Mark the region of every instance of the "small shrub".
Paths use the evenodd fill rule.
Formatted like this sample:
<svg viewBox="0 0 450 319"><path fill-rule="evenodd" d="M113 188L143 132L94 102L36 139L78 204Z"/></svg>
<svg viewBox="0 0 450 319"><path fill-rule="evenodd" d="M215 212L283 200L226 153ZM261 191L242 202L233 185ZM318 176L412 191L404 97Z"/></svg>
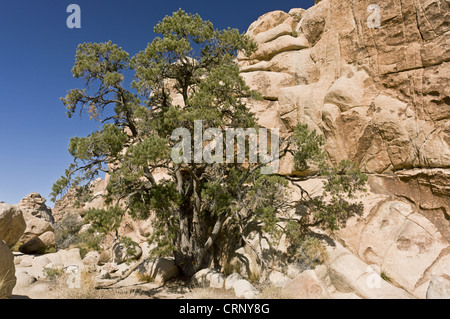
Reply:
<svg viewBox="0 0 450 319"><path fill-rule="evenodd" d="M44 254L47 254L56 253L57 251L56 247L46 247L44 251Z"/></svg>
<svg viewBox="0 0 450 319"><path fill-rule="evenodd" d="M391 283L391 279L390 278L386 273L382 271L380 275L380 277L384 280L389 283Z"/></svg>
<svg viewBox="0 0 450 319"><path fill-rule="evenodd" d="M137 272L136 276L139 281L142 282L149 283L154 282L154 278L151 275L139 272Z"/></svg>
<svg viewBox="0 0 450 319"><path fill-rule="evenodd" d="M300 267L304 270L310 269L314 269L318 265L322 264L326 261L328 257L325 246L318 238L307 235L298 240L295 245L291 246L290 251L292 259L297 262Z"/></svg>
<svg viewBox="0 0 450 319"><path fill-rule="evenodd" d="M80 254L82 259L83 258L85 257L89 251L101 251L101 247L100 245L102 241L102 237L97 234L93 230L89 229L89 230L78 235L78 241L75 247L80 249Z"/></svg>
<svg viewBox="0 0 450 319"><path fill-rule="evenodd" d="M103 234L107 234L112 231L117 230L124 214L124 211L118 206L114 206L107 209L89 209L86 214L85 218L92 226L95 230Z"/></svg>
<svg viewBox="0 0 450 319"><path fill-rule="evenodd" d="M12 252L17 252L19 251L19 247L24 243L22 243L18 241L18 242L15 243L11 249Z"/></svg>
<svg viewBox="0 0 450 319"><path fill-rule="evenodd" d="M51 280L55 280L63 276L64 274L64 269L62 268L44 268L44 274L47 278Z"/></svg>
<svg viewBox="0 0 450 319"><path fill-rule="evenodd" d="M56 247L59 249L66 249L73 245L78 244L79 240L78 234L82 227L85 223L81 217L77 214L67 214L63 219L56 223L55 228L55 235Z"/></svg>

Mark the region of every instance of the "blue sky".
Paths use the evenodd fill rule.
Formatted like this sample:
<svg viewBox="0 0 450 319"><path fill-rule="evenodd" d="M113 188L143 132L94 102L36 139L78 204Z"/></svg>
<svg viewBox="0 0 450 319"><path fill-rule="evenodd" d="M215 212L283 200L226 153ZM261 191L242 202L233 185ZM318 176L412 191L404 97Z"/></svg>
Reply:
<svg viewBox="0 0 450 319"><path fill-rule="evenodd" d="M199 13L203 19L212 21L216 28L237 28L244 33L250 24L263 14L275 10L288 11L292 8L310 8L315 0L241 1L230 0L224 1L186 1L165 0L161 1L77 0L66 1L44 0L2 1L0 13L0 200L14 205L31 192L37 192L49 199L52 184L61 176L72 160L67 151L69 139L74 136L85 136L98 128L98 123L77 115L70 119L65 116L65 108L60 99L69 89L83 87L83 82L72 77L71 71L74 61L75 49L79 43L112 41L120 46L132 56L145 48L154 37L153 28L162 18L181 8L188 12ZM66 12L67 6L73 3L81 7L81 29L68 29L65 20L71 14ZM47 200L47 205L52 207L53 203Z"/></svg>

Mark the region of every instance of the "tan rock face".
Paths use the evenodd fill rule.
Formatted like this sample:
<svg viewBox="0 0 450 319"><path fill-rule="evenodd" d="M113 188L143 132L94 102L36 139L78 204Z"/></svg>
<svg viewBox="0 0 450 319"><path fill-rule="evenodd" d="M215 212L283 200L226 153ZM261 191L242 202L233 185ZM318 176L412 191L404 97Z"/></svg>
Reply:
<svg viewBox="0 0 450 319"><path fill-rule="evenodd" d="M154 279L158 283L162 284L171 279L175 277L179 274L179 270L172 259L164 258L158 258L156 259L148 259L138 267L138 271L142 274L147 275Z"/></svg>
<svg viewBox="0 0 450 319"><path fill-rule="evenodd" d="M314 270L306 270L297 277L288 283L284 286L284 290L290 298L301 299L329 299L330 297L326 288L319 280Z"/></svg>
<svg viewBox="0 0 450 319"><path fill-rule="evenodd" d="M449 59L450 55L449 2L439 0L397 2L379 1L381 28L371 28L367 22L369 15L367 8L373 1L322 0L308 10L294 9L287 13L276 11L265 14L252 24L247 32L259 45L257 52L248 59L238 57L243 76L251 88L261 91L264 98L274 104L277 109L264 115L264 123L284 123L279 127L286 135L298 123L305 123L325 136L327 140L326 149L332 162L336 163L344 159L356 161L364 171L372 173L390 172L408 168L450 168L450 89L447 84L450 77Z"/></svg>
<svg viewBox="0 0 450 319"><path fill-rule="evenodd" d="M371 266L352 254L346 249L339 244L334 247L328 247L329 259L327 263L328 272L331 282L340 292L347 293L353 292L365 299L408 299L413 297L408 293L384 280L381 277Z"/></svg>
<svg viewBox="0 0 450 319"><path fill-rule="evenodd" d="M19 247L19 251L26 254L43 254L48 249L56 246L55 238L55 234L51 231L47 231L38 237L32 239Z"/></svg>
<svg viewBox="0 0 450 319"><path fill-rule="evenodd" d="M439 192L446 191L445 187L437 188L439 191L431 192L430 187L435 180L438 186L438 179L445 176L445 171L433 170L426 175L426 169L420 173L416 171L404 173L398 176L370 176L369 181L370 192L361 198L364 205L364 215L350 218L346 227L336 232L336 236L354 255L369 265L375 264L379 266L381 270L391 283L404 289L412 295L419 298L425 298L432 277L450 271L450 245L447 234L449 225L444 208L445 202L440 200ZM429 191L421 193L421 189Z"/></svg>
<svg viewBox="0 0 450 319"><path fill-rule="evenodd" d="M14 261L14 257L6 243L0 239L0 299L7 299L11 297L12 291L16 284L15 268Z"/></svg>
<svg viewBox="0 0 450 319"><path fill-rule="evenodd" d="M7 245L11 247L19 240L24 233L26 226L22 211L15 205L9 205L5 203L0 203L0 240L4 240Z"/></svg>
<svg viewBox="0 0 450 319"><path fill-rule="evenodd" d="M51 223L48 222L41 218L36 217L28 213L24 213L24 217L26 224L26 228L24 233L18 242L22 243L26 243L31 240L38 237L43 234L47 232L54 232L54 228Z"/></svg>
<svg viewBox="0 0 450 319"><path fill-rule="evenodd" d="M37 193L31 193L22 199L18 204L20 208L25 214L29 214L33 216L44 220L52 224L54 220L51 209L45 205L46 199Z"/></svg>

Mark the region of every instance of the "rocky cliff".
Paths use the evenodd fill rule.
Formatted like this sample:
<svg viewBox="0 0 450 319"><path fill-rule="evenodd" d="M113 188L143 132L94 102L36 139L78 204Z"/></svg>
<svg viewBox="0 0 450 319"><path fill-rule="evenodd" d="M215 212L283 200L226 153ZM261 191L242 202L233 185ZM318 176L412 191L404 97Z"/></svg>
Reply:
<svg viewBox="0 0 450 319"><path fill-rule="evenodd" d="M412 0L378 1L380 25L375 27L371 21L373 12L367 9L372 1L322 0L309 9L292 9L289 13L278 11L267 13L251 24L246 33L258 43L258 50L249 58L239 55L238 60L243 76L249 86L263 94L264 101L249 101L262 126L269 128L279 128L282 135L288 134L297 123L304 123L326 137L326 150L333 164L347 158L355 162L369 175L369 194L362 198L365 213L349 220L348 226L337 233L336 241L344 246L346 251L330 247L331 262L327 266L327 276L340 292L354 292L361 297L378 298L358 286L356 278L351 279L351 273L358 273L362 278L368 275L367 265L375 266L389 279L390 283L405 290L415 297L425 298L434 278L450 273L449 223L450 193L450 91L447 85L450 77L450 10L448 1L430 0ZM291 158L282 159L281 174L294 174Z"/></svg>
<svg viewBox="0 0 450 319"><path fill-rule="evenodd" d="M450 168L450 90L447 84L450 76L450 36L449 29L450 13L449 2L442 0L411 0L377 1L380 8L380 28L375 28L370 24L371 14L366 10L373 1L324 0L307 10L293 9L288 13L277 11L265 14L252 24L247 32L260 46L251 58L239 57L242 74L250 86L262 92L265 101L252 103L263 126L280 128L286 134L298 123L305 123L325 135L327 143L326 148L332 162L337 163L344 159L350 159L358 163L363 170L370 173L382 173L415 168ZM288 159L282 169L288 174L292 169Z"/></svg>

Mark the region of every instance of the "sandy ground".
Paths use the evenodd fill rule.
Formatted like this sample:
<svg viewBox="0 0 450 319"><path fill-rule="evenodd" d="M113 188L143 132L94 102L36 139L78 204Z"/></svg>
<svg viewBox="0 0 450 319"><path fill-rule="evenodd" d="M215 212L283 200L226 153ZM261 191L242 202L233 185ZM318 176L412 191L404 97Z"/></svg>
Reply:
<svg viewBox="0 0 450 319"><path fill-rule="evenodd" d="M173 280L161 285L154 283L143 283L138 281L136 277L132 274L127 278L106 289L95 289L93 283L82 284L82 288L68 288L63 281L53 280L40 280L28 286L16 286L13 291L13 295L11 299L229 299L236 298L232 292L221 289L204 288L191 288L184 282L180 280ZM101 283L106 284L111 281L106 280Z"/></svg>

